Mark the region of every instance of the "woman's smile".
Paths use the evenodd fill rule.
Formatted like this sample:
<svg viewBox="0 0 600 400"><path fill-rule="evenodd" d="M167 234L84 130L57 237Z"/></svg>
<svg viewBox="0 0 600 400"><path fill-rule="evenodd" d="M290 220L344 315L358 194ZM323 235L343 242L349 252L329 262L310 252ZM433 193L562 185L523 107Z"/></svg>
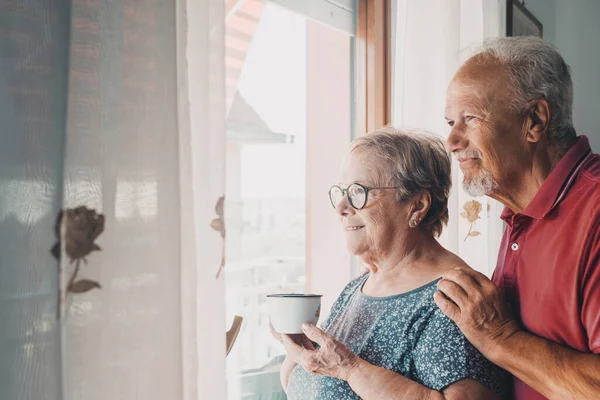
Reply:
<svg viewBox="0 0 600 400"><path fill-rule="evenodd" d="M363 226L348 226L344 229L347 231L357 231L365 227Z"/></svg>

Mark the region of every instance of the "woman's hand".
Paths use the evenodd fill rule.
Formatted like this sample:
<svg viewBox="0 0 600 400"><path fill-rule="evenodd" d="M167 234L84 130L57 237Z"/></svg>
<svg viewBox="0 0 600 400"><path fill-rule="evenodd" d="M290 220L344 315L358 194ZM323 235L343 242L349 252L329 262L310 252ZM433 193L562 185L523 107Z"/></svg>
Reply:
<svg viewBox="0 0 600 400"><path fill-rule="evenodd" d="M281 343L283 343L282 339L282 335L274 329L273 325L272 324L270 320L269 322L269 326L270 332L274 339Z"/></svg>
<svg viewBox="0 0 600 400"><path fill-rule="evenodd" d="M292 360L289 356L286 356L280 370L280 381L284 390L287 395L287 389L289 378L297 363Z"/></svg>
<svg viewBox="0 0 600 400"><path fill-rule="evenodd" d="M303 329L306 340L302 340L301 345L298 345L289 335L282 335L283 343L286 349L288 357L296 363L301 365L306 371L315 374L319 374L347 381L352 373L358 366L360 362L360 358L356 355L346 346L331 336L327 334L312 324L304 324ZM311 342L311 340L319 345L319 350L315 349Z"/></svg>
<svg viewBox="0 0 600 400"><path fill-rule="evenodd" d="M287 355L281 367L280 372L280 381L283 388L287 394L287 389L289 378L297 364L289 355ZM293 334L288 336L295 344L303 346L309 346L310 348L314 348L312 344L308 338L303 334ZM271 333L275 339L282 343L283 343L282 334L278 333L273 327L270 322L269 326Z"/></svg>

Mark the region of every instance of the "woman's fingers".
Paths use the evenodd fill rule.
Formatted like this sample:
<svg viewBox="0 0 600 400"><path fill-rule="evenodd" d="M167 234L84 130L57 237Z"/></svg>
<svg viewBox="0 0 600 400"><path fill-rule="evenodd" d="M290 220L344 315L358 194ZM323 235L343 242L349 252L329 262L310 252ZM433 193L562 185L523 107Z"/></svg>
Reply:
<svg viewBox="0 0 600 400"><path fill-rule="evenodd" d="M275 339L281 343L283 343L282 340L281 334L276 331L273 326L270 320L269 321L269 329L271 333L271 334Z"/></svg>
<svg viewBox="0 0 600 400"><path fill-rule="evenodd" d="M289 334L283 334L281 335L282 341L288 355L292 356L292 358L296 358L295 357L303 348L296 343Z"/></svg>
<svg viewBox="0 0 600 400"><path fill-rule="evenodd" d="M284 343L289 356L300 365L308 372L315 374L315 373L340 379L346 379L354 368L356 368L360 360L350 349L334 337L329 335L312 324L306 324L302 327L306 335L302 339L302 347L298 345L287 335L283 335ZM320 346L318 350L315 349L311 341L315 342Z"/></svg>
<svg viewBox="0 0 600 400"><path fill-rule="evenodd" d="M282 335L283 343L286 349L288 357L289 357L295 362L302 366L306 371L312 373L316 373L319 367L316 354L318 352L315 350L310 350L300 346L293 341L289 335Z"/></svg>
<svg viewBox="0 0 600 400"><path fill-rule="evenodd" d="M320 329L314 325L309 323L304 323L302 328L306 336L311 340L322 346L325 340L327 339L328 335Z"/></svg>
<svg viewBox="0 0 600 400"><path fill-rule="evenodd" d="M306 335L302 335L301 344L303 347L309 350L316 350L313 343Z"/></svg>
<svg viewBox="0 0 600 400"><path fill-rule="evenodd" d="M289 378L297 364L298 363L294 362L289 356L287 357L286 357L281 367L280 372L280 381L284 390L287 394L287 387L289 379Z"/></svg>
<svg viewBox="0 0 600 400"><path fill-rule="evenodd" d="M305 335L303 334L288 334L288 335L292 340L295 343L299 345L302 345Z"/></svg>

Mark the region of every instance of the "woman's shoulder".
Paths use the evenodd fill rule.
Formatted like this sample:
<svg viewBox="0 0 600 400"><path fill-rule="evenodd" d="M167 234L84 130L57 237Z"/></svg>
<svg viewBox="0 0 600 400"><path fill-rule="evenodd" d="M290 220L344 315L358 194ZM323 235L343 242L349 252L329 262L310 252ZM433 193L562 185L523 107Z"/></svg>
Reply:
<svg viewBox="0 0 600 400"><path fill-rule="evenodd" d="M443 272L459 267L463 267L470 268L470 267L464 260L454 253L448 250L444 250L444 252L439 256L438 263L439 269Z"/></svg>
<svg viewBox="0 0 600 400"><path fill-rule="evenodd" d="M367 278L369 273L365 273L355 278L350 282L348 283L334 302L331 308L329 315L323 324L322 329L326 331L329 327L333 320L348 307L352 300L353 296L357 291L361 289L362 285Z"/></svg>
<svg viewBox="0 0 600 400"><path fill-rule="evenodd" d="M367 272L355 278L350 281L341 292L340 297L344 297L345 296L350 295L361 289L363 284L369 276L369 272Z"/></svg>
<svg viewBox="0 0 600 400"><path fill-rule="evenodd" d="M369 273L365 273L355 278L346 285L336 300L332 308L332 312L343 307L349 302L351 298L355 293L361 289L363 284L368 277Z"/></svg>

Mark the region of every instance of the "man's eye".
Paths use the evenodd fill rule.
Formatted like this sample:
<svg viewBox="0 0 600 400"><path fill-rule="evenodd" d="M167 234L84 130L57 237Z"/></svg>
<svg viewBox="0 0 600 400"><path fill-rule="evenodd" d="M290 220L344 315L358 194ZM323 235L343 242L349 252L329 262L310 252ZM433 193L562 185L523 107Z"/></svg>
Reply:
<svg viewBox="0 0 600 400"><path fill-rule="evenodd" d="M468 122L469 121L476 119L476 117L472 115L466 115L465 118Z"/></svg>
<svg viewBox="0 0 600 400"><path fill-rule="evenodd" d="M454 121L447 121L447 124L451 127L453 127L454 123Z"/></svg>

